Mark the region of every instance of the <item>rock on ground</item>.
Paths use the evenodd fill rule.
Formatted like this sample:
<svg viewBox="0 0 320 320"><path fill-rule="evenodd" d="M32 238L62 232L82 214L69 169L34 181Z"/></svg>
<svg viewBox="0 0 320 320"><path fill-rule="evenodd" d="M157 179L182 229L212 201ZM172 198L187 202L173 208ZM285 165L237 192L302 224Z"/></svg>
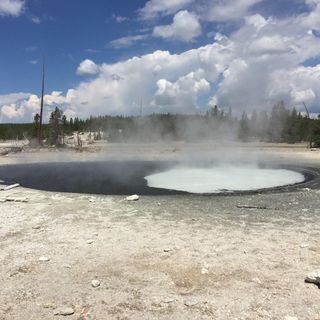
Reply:
<svg viewBox="0 0 320 320"><path fill-rule="evenodd" d="M309 283L313 283L317 285L320 285L320 270L315 270L317 271L314 271L308 274L306 278L305 277L305 282Z"/></svg>
<svg viewBox="0 0 320 320"><path fill-rule="evenodd" d="M65 316L72 315L76 312L75 311L72 307L64 307L57 309L54 314L54 315L58 315Z"/></svg>
<svg viewBox="0 0 320 320"><path fill-rule="evenodd" d="M99 280L92 280L91 284L93 288L95 288L99 287L101 283L100 282Z"/></svg>
<svg viewBox="0 0 320 320"><path fill-rule="evenodd" d="M135 201L139 200L139 196L135 194L136 195L127 196L126 199L128 201Z"/></svg>

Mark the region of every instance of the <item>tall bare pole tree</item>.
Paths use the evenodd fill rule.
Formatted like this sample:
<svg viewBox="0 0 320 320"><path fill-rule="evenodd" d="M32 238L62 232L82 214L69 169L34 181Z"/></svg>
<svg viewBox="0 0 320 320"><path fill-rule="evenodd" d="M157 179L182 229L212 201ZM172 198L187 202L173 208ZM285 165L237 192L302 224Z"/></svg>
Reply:
<svg viewBox="0 0 320 320"><path fill-rule="evenodd" d="M312 123L310 118L310 114L308 109L304 101L303 102L304 108L305 108L309 124L308 122L308 132L309 144L309 148L312 148L313 143L312 142Z"/></svg>
<svg viewBox="0 0 320 320"><path fill-rule="evenodd" d="M42 74L42 87L41 98L40 113L40 117L39 130L38 135L39 145L42 145L43 134L42 131L43 111L44 99L44 90L45 72L45 61L43 57Z"/></svg>
<svg viewBox="0 0 320 320"><path fill-rule="evenodd" d="M141 95L140 100L140 117L142 117L143 111L143 100Z"/></svg>

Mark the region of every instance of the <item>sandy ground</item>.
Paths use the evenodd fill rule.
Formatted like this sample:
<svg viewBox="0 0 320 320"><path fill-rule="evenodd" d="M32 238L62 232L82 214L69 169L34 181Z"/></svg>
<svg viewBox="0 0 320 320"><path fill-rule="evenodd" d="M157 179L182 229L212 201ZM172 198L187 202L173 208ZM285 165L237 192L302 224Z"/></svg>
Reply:
<svg viewBox="0 0 320 320"><path fill-rule="evenodd" d="M320 212L320 191L307 189L286 193L267 193L238 196L143 196L136 202L123 201L123 196L104 196L56 193L31 190L20 187L9 191L0 191L0 198L7 196L19 198L28 197L28 203L0 202L0 282L0 320L45 319L217 319L320 319L320 289L315 285L303 283L305 276L311 271L320 269L320 226L318 217ZM0 157L0 164L68 159L88 160L132 157L147 159L169 159L184 157L194 149L195 145L177 144L179 145L142 146L108 145L101 154L75 154L71 152L27 152ZM246 147L245 153L256 157L257 149L265 157L283 162L320 166L320 151L308 151L304 146L252 145ZM240 209L236 207L242 204L267 207L267 209ZM70 307L74 313L68 316L54 315ZM200 147L208 157L212 152L212 146L205 145ZM95 279L99 280L101 286L94 288L91 282ZM50 261L39 261L45 256Z"/></svg>

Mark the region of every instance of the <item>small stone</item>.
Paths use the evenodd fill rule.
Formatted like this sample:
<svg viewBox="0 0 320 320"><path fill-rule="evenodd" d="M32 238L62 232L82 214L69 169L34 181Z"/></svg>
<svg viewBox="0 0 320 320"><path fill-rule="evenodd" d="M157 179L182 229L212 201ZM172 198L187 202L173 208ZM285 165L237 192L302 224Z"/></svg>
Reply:
<svg viewBox="0 0 320 320"><path fill-rule="evenodd" d="M197 305L199 302L198 300L194 298L189 298L191 299L187 299L184 301L184 305L189 307Z"/></svg>
<svg viewBox="0 0 320 320"><path fill-rule="evenodd" d="M18 271L15 271L11 273L10 272L9 277L11 277L16 276L18 273Z"/></svg>
<svg viewBox="0 0 320 320"><path fill-rule="evenodd" d="M54 309L56 308L56 304L52 301L48 302L47 302L43 304L43 308L50 309Z"/></svg>
<svg viewBox="0 0 320 320"><path fill-rule="evenodd" d="M14 188L16 188L20 186L20 184L16 183L18 184L14 184L10 185L4 187L3 190L6 191L10 190Z"/></svg>
<svg viewBox="0 0 320 320"><path fill-rule="evenodd" d="M175 302L175 299L171 297L167 297L162 300L163 303L167 303L167 304Z"/></svg>
<svg viewBox="0 0 320 320"><path fill-rule="evenodd" d="M257 277L256 277L252 279L252 281L258 284L262 284L261 280Z"/></svg>
<svg viewBox="0 0 320 320"><path fill-rule="evenodd" d="M72 315L76 312L75 311L72 307L64 307L57 309L55 313L53 314L56 315L67 316Z"/></svg>
<svg viewBox="0 0 320 320"><path fill-rule="evenodd" d="M88 244L92 244L94 241L91 239L89 239L85 242Z"/></svg>
<svg viewBox="0 0 320 320"><path fill-rule="evenodd" d="M136 195L127 196L126 199L128 201L135 201L139 200L139 196L135 194Z"/></svg>
<svg viewBox="0 0 320 320"><path fill-rule="evenodd" d="M50 261L50 258L45 256L43 256L39 258L39 261L42 262L46 262Z"/></svg>
<svg viewBox="0 0 320 320"><path fill-rule="evenodd" d="M94 232L93 235L94 236L98 237L96 236L98 236L98 232Z"/></svg>
<svg viewBox="0 0 320 320"><path fill-rule="evenodd" d="M209 270L208 269L203 267L201 270L201 273L202 275L210 273L209 272Z"/></svg>
<svg viewBox="0 0 320 320"><path fill-rule="evenodd" d="M37 226L33 226L32 229L37 230L41 228L41 226L39 225L35 225Z"/></svg>
<svg viewBox="0 0 320 320"><path fill-rule="evenodd" d="M172 251L172 249L170 248L165 248L163 251L167 253L168 252Z"/></svg>
<svg viewBox="0 0 320 320"><path fill-rule="evenodd" d="M101 281L94 279L96 280L92 280L91 282L91 286L94 288L95 288L99 287L101 283L99 282Z"/></svg>
<svg viewBox="0 0 320 320"><path fill-rule="evenodd" d="M309 244L305 243L303 244L302 245L301 243L300 248L305 248L309 247Z"/></svg>
<svg viewBox="0 0 320 320"><path fill-rule="evenodd" d="M26 266L21 266L16 270L20 273L25 273L23 274L28 273L32 270L28 267Z"/></svg>
<svg viewBox="0 0 320 320"><path fill-rule="evenodd" d="M306 278L305 277L305 282L308 283L313 283L317 285L320 285L320 270L315 270L317 271L314 271L308 274Z"/></svg>

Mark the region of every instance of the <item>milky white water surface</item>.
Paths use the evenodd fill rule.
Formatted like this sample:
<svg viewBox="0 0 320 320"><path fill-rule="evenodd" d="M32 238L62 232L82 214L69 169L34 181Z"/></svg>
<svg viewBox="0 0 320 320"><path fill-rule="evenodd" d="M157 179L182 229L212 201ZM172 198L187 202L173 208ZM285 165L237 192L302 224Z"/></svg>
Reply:
<svg viewBox="0 0 320 320"><path fill-rule="evenodd" d="M159 188L196 193L216 193L228 191L245 191L289 185L305 181L303 174L294 171L282 169L266 169L253 167L220 166L211 168L176 168L160 173L150 175L145 177L149 187Z"/></svg>

